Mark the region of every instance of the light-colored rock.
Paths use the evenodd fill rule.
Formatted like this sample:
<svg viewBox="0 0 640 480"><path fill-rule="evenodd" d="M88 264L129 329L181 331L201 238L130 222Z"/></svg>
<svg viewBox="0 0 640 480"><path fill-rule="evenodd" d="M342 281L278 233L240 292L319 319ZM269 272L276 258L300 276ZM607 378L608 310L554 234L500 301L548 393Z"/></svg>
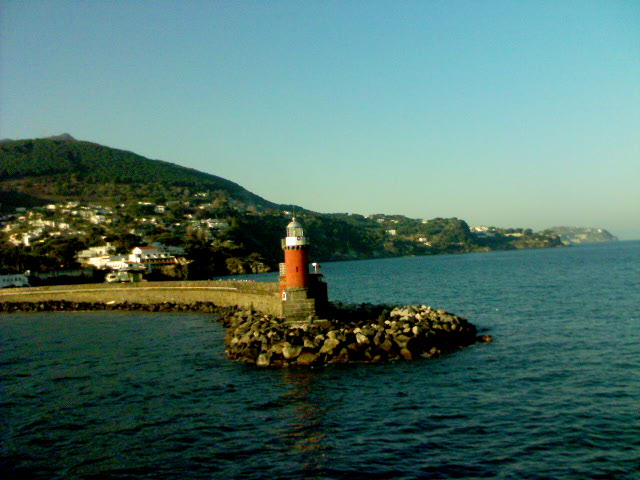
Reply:
<svg viewBox="0 0 640 480"><path fill-rule="evenodd" d="M412 337L409 337L405 335L400 334L395 337L394 340L399 347L402 348L406 348L406 347L408 340Z"/></svg>
<svg viewBox="0 0 640 480"><path fill-rule="evenodd" d="M270 348L270 352L275 354L282 355L285 347L290 347L290 343L288 342L280 342L276 344L275 344Z"/></svg>
<svg viewBox="0 0 640 480"><path fill-rule="evenodd" d="M406 360L411 360L413 359L413 355L412 354L408 349L404 348L403 347L400 351L400 355Z"/></svg>
<svg viewBox="0 0 640 480"><path fill-rule="evenodd" d="M302 350L302 346L295 346L289 345L284 347L282 353L285 359L290 359L295 358L299 356Z"/></svg>
<svg viewBox="0 0 640 480"><path fill-rule="evenodd" d="M316 363L318 359L318 355L314 353L308 352L304 352L306 353L303 353L298 356L296 361L298 365L303 365L307 366Z"/></svg>
<svg viewBox="0 0 640 480"><path fill-rule="evenodd" d="M366 326L361 329L361 333L369 337L373 336L375 333L375 329L370 326Z"/></svg>
<svg viewBox="0 0 640 480"><path fill-rule="evenodd" d="M380 344L380 348L386 352L388 352L387 353L391 351L393 347L393 343L388 337L385 341Z"/></svg>
<svg viewBox="0 0 640 480"><path fill-rule="evenodd" d="M259 355L258 356L256 362L257 367L258 366L269 366L270 364L271 354L267 353L263 353Z"/></svg>
<svg viewBox="0 0 640 480"><path fill-rule="evenodd" d="M320 353L331 353L335 348L339 346L341 342L335 338L327 338L324 343L320 350Z"/></svg>
<svg viewBox="0 0 640 480"><path fill-rule="evenodd" d="M365 335L361 333L356 333L356 341L360 344L369 344L370 342L369 338Z"/></svg>

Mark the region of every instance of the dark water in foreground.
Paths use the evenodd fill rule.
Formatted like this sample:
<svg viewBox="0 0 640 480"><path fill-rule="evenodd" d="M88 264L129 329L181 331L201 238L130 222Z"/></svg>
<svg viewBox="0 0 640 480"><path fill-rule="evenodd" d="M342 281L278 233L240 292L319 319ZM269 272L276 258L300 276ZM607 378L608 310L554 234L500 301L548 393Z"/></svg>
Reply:
<svg viewBox="0 0 640 480"><path fill-rule="evenodd" d="M0 316L0 478L510 478L640 478L640 241L572 248L325 264L331 298L352 301L427 303L463 315L496 338L495 343L478 345L439 359L381 365L350 365L313 369L266 370L227 361L222 350L223 329L202 314L59 313Z"/></svg>

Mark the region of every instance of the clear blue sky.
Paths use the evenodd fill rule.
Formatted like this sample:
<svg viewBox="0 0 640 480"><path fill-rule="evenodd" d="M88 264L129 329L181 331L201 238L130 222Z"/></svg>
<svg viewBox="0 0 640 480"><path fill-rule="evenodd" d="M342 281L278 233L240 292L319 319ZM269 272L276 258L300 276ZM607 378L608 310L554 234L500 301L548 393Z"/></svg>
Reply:
<svg viewBox="0 0 640 480"><path fill-rule="evenodd" d="M455 1L348 1L16 1L0 0L0 138L31 138L63 133L225 177L272 201L298 204L320 212L395 213L421 218L458 216L472 225L543 228L554 225L599 226L625 238L640 238L640 1Z"/></svg>

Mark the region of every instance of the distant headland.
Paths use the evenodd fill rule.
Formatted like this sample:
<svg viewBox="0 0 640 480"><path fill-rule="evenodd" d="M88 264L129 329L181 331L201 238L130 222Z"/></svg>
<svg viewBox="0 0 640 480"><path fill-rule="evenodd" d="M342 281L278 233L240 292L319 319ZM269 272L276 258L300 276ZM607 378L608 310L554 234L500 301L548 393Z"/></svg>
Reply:
<svg viewBox="0 0 640 480"><path fill-rule="evenodd" d="M601 228L585 227L575 227L560 226L547 229L546 232L557 235L565 245L569 245L589 243L600 243L605 242L618 241L618 238L606 230Z"/></svg>

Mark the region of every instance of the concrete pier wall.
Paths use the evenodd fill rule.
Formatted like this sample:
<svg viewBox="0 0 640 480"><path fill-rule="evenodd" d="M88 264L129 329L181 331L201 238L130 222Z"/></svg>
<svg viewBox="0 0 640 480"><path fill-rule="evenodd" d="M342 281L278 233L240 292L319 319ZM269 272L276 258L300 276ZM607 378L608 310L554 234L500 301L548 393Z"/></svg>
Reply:
<svg viewBox="0 0 640 480"><path fill-rule="evenodd" d="M253 310L261 313L282 316L282 305L278 283L273 282L213 281L178 281L176 282L144 282L128 284L92 284L0 289L0 302L35 302L51 300L63 300L73 302L101 302L157 304L164 302L187 304L198 302L212 302L219 306L234 306Z"/></svg>

